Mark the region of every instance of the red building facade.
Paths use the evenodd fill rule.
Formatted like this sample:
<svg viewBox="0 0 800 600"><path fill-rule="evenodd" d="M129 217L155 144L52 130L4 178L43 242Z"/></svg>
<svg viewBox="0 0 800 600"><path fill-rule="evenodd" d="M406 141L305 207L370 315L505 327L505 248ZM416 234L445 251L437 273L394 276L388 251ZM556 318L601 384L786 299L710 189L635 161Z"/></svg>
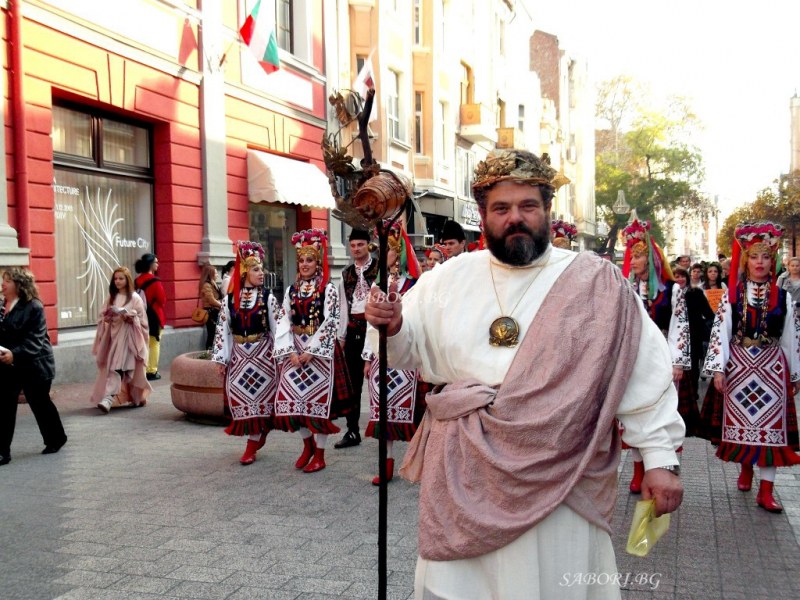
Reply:
<svg viewBox="0 0 800 600"><path fill-rule="evenodd" d="M83 344L90 336L113 269L118 263L132 268L139 255L151 251L159 256L159 273L168 294L167 319L174 335L194 324L189 317L196 302L200 262L222 265L234 256L232 242L241 238L264 241L273 286L278 294L294 271L294 254L287 241L294 228L328 227L329 191L326 196L320 143L327 123L323 4L321 0L294 2L276 2L282 63L280 71L266 76L238 38L238 28L255 4L254 0L163 2L148 0L126 2L124 14L113 14L114 3L55 1L32 4L12 0L3 7L5 160L6 196L0 203L0 266L29 264L40 286L53 341ZM293 161L301 181L280 183L274 156ZM297 199L302 188L313 190L310 200ZM176 341L188 336L175 336L176 351L192 343ZM261 10L274 6L265 0Z"/></svg>

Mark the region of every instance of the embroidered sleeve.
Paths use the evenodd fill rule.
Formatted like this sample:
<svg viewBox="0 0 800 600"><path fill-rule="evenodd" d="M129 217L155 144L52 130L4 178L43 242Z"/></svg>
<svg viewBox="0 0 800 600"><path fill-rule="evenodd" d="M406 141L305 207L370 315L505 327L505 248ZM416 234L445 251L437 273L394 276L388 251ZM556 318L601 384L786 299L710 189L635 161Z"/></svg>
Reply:
<svg viewBox="0 0 800 600"><path fill-rule="evenodd" d="M340 305L340 315L341 315L338 333L339 340L344 341L347 334L347 328L349 317L349 307L345 291L344 277L343 275L338 287L339 291Z"/></svg>
<svg viewBox="0 0 800 600"><path fill-rule="evenodd" d="M367 361L371 361L377 358L377 354L372 349L372 342L371 337L368 330L373 329L372 325L367 325L367 334L365 337L364 347L361 356L362 360Z"/></svg>
<svg viewBox="0 0 800 600"><path fill-rule="evenodd" d="M212 350L212 361L226 365L230 359L233 341L230 325L230 318L228 302L226 298L222 303L218 319Z"/></svg>
<svg viewBox="0 0 800 600"><path fill-rule="evenodd" d="M281 313L282 309L273 293L270 291L267 296L266 302L267 304L267 310L269 326L269 329L274 340L277 334L278 320Z"/></svg>
<svg viewBox="0 0 800 600"><path fill-rule="evenodd" d="M332 359L334 352L334 345L337 341L340 321L340 308L339 297L337 289L333 284L328 283L325 292L325 301L323 309L324 318L314 335L310 341L306 351L317 356L328 359Z"/></svg>
<svg viewBox="0 0 800 600"><path fill-rule="evenodd" d="M788 362L790 373L790 381L795 382L800 380L800 311L796 311L794 308L791 295L787 294L787 311L781 339L781 345Z"/></svg>
<svg viewBox="0 0 800 600"><path fill-rule="evenodd" d="M724 372L729 358L732 328L731 308L727 294L724 294L716 313L709 341L708 351L707 352L703 369L705 373Z"/></svg>
<svg viewBox="0 0 800 600"><path fill-rule="evenodd" d="M291 329L291 301L290 297L291 287L286 290L282 306L278 310L275 320L276 324L275 329L275 347L273 353L273 358L277 359L284 358L289 355L296 352L294 340L294 336Z"/></svg>
<svg viewBox="0 0 800 600"><path fill-rule="evenodd" d="M691 369L690 343L688 313L685 298L685 291L676 284L673 287L673 292L671 301L673 308L669 326L668 341L672 358L673 366L681 367L685 370Z"/></svg>

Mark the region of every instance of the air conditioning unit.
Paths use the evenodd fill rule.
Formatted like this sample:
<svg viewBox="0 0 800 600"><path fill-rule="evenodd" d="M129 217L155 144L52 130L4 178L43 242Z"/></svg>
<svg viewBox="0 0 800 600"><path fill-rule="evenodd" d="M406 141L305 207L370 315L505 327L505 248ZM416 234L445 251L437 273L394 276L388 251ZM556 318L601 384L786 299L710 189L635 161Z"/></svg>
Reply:
<svg viewBox="0 0 800 600"><path fill-rule="evenodd" d="M432 247L434 244L434 236L432 235L424 235L423 238L423 245L426 247Z"/></svg>

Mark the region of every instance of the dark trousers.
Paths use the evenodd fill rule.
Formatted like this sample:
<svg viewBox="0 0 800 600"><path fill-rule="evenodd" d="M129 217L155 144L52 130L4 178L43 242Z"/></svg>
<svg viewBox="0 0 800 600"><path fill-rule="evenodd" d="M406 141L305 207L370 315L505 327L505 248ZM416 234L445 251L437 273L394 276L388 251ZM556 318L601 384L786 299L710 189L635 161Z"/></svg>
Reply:
<svg viewBox="0 0 800 600"><path fill-rule="evenodd" d="M52 380L43 380L36 376L21 377L17 374L9 376L9 370L4 368L3 377L4 381L0 388L0 455L5 457L10 456L10 448L15 428L19 391L24 391L27 402L31 409L36 420L45 445L57 446L65 440L66 436L58 411L50 398L50 391Z"/></svg>
<svg viewBox="0 0 800 600"><path fill-rule="evenodd" d="M348 431L359 432L359 420L361 409L361 398L364 379L364 361L361 356L364 347L366 331L366 321L355 324L351 321L348 326L344 349L345 359L353 390L349 403L350 409L346 416L347 426Z"/></svg>
<svg viewBox="0 0 800 600"><path fill-rule="evenodd" d="M209 317L205 324L206 332L206 350L212 350L215 336L216 328L219 316L219 310L215 308L208 308L207 310Z"/></svg>

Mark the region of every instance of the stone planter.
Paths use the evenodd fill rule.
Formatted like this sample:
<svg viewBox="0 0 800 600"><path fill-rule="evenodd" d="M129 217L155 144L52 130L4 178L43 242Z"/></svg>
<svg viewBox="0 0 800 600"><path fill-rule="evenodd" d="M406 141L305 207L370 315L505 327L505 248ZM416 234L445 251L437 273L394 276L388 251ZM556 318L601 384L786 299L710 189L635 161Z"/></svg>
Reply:
<svg viewBox="0 0 800 600"><path fill-rule="evenodd" d="M185 413L188 419L197 422L223 424L227 422L223 392L224 378L217 364L208 360L206 352L191 352L176 356L171 364L170 371L172 404L179 410Z"/></svg>

